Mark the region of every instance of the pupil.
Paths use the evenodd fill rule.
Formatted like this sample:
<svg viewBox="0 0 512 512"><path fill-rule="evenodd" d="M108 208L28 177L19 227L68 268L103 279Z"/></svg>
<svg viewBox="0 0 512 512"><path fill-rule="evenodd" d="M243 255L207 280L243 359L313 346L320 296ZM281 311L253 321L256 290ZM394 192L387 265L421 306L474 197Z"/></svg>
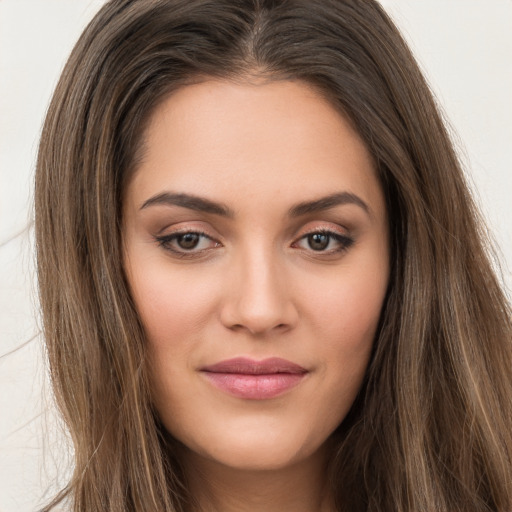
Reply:
<svg viewBox="0 0 512 512"><path fill-rule="evenodd" d="M195 233L186 233L186 234L179 236L177 240L179 246L183 249L192 249L196 247L199 241L199 235Z"/></svg>
<svg viewBox="0 0 512 512"><path fill-rule="evenodd" d="M329 235L324 234L320 233L316 233L308 236L308 243L311 248L318 251L323 250L328 246L330 238Z"/></svg>

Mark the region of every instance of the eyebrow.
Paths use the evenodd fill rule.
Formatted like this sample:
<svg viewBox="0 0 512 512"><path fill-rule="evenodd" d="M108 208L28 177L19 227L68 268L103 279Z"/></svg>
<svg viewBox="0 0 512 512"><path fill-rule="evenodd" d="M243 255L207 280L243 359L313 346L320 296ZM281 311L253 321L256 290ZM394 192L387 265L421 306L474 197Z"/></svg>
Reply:
<svg viewBox="0 0 512 512"><path fill-rule="evenodd" d="M234 212L229 208L221 203L197 196L183 193L176 193L164 192L147 199L141 206L140 210L156 205L161 205L176 206L230 218L234 218ZM289 217L297 217L330 209L340 205L351 204L358 206L370 215L371 213L369 206L357 195L347 192L336 193L311 201L301 202L291 208L288 212Z"/></svg>
<svg viewBox="0 0 512 512"><path fill-rule="evenodd" d="M358 196L352 193L346 192L340 192L312 201L302 202L292 207L289 211L289 217L297 217L333 208L340 205L353 204L363 209L367 214L371 215L371 211L367 203Z"/></svg>
<svg viewBox="0 0 512 512"><path fill-rule="evenodd" d="M145 201L141 207L140 210L156 205L162 205L177 206L189 209L217 215L225 217L233 217L234 215L233 211L224 205L204 198L188 194L163 192L152 197Z"/></svg>

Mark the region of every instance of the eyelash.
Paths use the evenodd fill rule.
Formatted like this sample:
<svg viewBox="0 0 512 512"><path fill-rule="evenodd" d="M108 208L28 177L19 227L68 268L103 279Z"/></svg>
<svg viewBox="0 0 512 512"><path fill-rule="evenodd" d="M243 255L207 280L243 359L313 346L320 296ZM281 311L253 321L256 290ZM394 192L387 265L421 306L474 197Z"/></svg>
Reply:
<svg viewBox="0 0 512 512"><path fill-rule="evenodd" d="M336 248L327 250L315 250L312 248L304 250L313 252L314 254L327 256L341 253L349 249L353 245L354 241L352 237L339 233L333 230L323 229L316 229L304 234L295 242L291 245L296 246L301 240L306 240L310 237L316 235L321 235L329 237L328 245L333 239L340 245Z"/></svg>
<svg viewBox="0 0 512 512"><path fill-rule="evenodd" d="M191 258L198 257L213 248L222 245L204 232L196 230L186 230L177 232L167 235L158 236L154 238L164 250L171 252L175 256L181 258ZM316 250L312 248L302 250L321 256L327 256L341 253L349 249L354 244L354 239L346 235L343 235L333 230L321 229L317 229L304 234L296 241L291 246L296 247L302 240L306 240L315 235L321 235L329 237L328 244L329 246L334 239L340 246L329 250ZM201 238L211 240L216 246L198 250L195 250L195 247L189 250L174 248L171 244L186 235L195 235Z"/></svg>
<svg viewBox="0 0 512 512"><path fill-rule="evenodd" d="M172 247L173 242L177 241L177 239L186 235L196 235L202 238L212 240L210 241L215 242L216 246L220 246L220 244L207 234L198 230L185 230L172 233L173 234L159 236L155 237L156 240L163 249L170 252L175 256L181 258L192 258L200 255L211 248L196 250L192 249L187 251L186 249L177 249Z"/></svg>

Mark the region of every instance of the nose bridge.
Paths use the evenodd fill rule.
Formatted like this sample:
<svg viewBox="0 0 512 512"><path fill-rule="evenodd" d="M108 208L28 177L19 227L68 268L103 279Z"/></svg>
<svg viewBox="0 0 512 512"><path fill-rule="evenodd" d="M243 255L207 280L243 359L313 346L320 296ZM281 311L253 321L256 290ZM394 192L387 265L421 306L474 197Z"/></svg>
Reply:
<svg viewBox="0 0 512 512"><path fill-rule="evenodd" d="M231 274L232 283L230 295L227 299L225 315L226 324L230 327L243 328L254 334L266 333L277 327L281 329L292 326L296 317L287 284L286 271L283 259L271 245L272 244L254 244L239 251L236 257L232 263Z"/></svg>

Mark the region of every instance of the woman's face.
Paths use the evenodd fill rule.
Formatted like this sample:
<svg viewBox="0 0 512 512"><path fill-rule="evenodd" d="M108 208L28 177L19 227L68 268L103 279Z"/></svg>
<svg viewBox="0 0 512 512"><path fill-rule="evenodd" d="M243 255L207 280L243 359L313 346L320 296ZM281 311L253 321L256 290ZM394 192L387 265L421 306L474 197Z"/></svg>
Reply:
<svg viewBox="0 0 512 512"><path fill-rule="evenodd" d="M135 302L146 332L151 365L154 404L167 430L185 445L191 458L218 462L239 469L277 469L315 456L346 415L360 387L367 365L387 286L389 271L389 243L385 202L370 155L350 124L321 96L302 82L280 81L258 85L243 85L220 81L209 81L178 90L157 108L146 131L144 158L127 187L124 203L125 266Z"/></svg>

